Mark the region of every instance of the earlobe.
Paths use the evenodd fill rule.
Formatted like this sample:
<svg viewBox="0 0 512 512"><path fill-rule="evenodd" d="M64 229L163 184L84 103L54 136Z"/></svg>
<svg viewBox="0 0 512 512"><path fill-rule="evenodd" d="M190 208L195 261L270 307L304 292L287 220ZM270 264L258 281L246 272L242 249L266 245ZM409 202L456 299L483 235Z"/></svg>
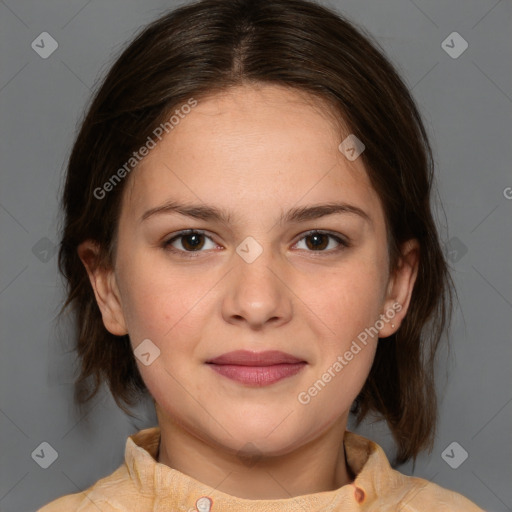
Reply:
<svg viewBox="0 0 512 512"><path fill-rule="evenodd" d="M77 250L79 256L86 270L95 295L96 301L101 312L104 325L109 332L115 335L121 336L128 333L122 308L120 295L116 280L115 274L112 268L108 267L100 261L100 249L97 243L91 240L87 240L80 244Z"/></svg>
<svg viewBox="0 0 512 512"><path fill-rule="evenodd" d="M419 242L415 239L410 239L402 244L401 249L401 254L397 266L391 274L389 279L386 300L385 300L382 314L386 316L389 320L380 331L379 337L384 338L394 334L399 328L401 323L407 312L418 273L420 252Z"/></svg>

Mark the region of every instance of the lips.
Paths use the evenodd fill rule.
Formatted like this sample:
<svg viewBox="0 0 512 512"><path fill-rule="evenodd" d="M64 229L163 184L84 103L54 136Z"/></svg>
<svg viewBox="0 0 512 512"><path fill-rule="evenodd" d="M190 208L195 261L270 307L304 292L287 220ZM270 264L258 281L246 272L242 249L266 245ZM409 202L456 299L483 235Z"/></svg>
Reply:
<svg viewBox="0 0 512 512"><path fill-rule="evenodd" d="M259 387L269 385L288 377L292 377L298 373L306 366L307 362L289 354L278 351L267 351L258 353L242 350L224 354L206 362L216 373L235 381L246 385Z"/></svg>
<svg viewBox="0 0 512 512"><path fill-rule="evenodd" d="M279 351L252 352L243 350L236 351L230 352L205 362L220 365L262 366L270 366L280 364L287 364L300 363L304 361L289 354Z"/></svg>

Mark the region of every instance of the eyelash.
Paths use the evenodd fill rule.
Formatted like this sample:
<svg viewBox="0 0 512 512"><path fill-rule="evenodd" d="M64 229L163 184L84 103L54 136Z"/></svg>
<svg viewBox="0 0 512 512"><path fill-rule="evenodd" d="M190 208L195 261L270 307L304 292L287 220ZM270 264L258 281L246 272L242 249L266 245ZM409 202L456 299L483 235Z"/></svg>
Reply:
<svg viewBox="0 0 512 512"><path fill-rule="evenodd" d="M190 235L202 235L213 241L205 232L201 230L190 229L181 231L163 242L162 247L164 249L184 257L193 258L198 257L202 250L196 251L187 251L174 248L171 244L175 241L183 237ZM319 250L318 251L310 250L306 251L313 253L317 252L330 254L337 253L351 246L351 244L345 239L330 232L321 230L312 230L305 233L296 243L296 244L309 236L316 235L325 235L333 239L340 244L340 247L326 251L327 250Z"/></svg>

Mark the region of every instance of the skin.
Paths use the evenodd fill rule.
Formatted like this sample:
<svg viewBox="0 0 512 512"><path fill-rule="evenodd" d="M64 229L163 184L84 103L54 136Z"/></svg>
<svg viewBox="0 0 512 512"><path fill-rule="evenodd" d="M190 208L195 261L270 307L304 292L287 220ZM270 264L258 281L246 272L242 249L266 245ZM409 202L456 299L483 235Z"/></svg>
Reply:
<svg viewBox="0 0 512 512"><path fill-rule="evenodd" d="M97 267L98 247L90 240L80 245L79 254L88 271L107 330L117 335L129 334L134 349L146 338L159 348L160 354L148 367L136 359L141 374L155 401L162 442L157 460L225 493L248 499L277 499L337 489L355 478L345 463L343 439L350 407L369 374L377 345L387 340L370 337L367 344L306 406L298 402L298 393L308 390L349 347L355 338L399 302L403 309L380 329L379 338L385 338L398 329L408 307L418 267L418 246L415 239L403 244L400 265L390 273L383 208L369 181L361 157L351 163L337 148L345 136L319 100L277 85L241 86L203 100L156 146L129 177L123 194L115 260L112 268ZM239 348L254 351L281 350L308 362L300 373L266 387L249 387L217 374L204 361ZM365 211L369 219L347 212L299 222L278 223L279 216L290 209L335 201L347 203ZM229 222L198 219L170 212L140 217L170 200L218 207L230 212ZM248 237L253 237L262 249L261 255L249 264L235 250ZM350 241L349 248L325 235L316 240L307 234L311 229L325 230ZM165 243L183 229L204 230L206 236L178 238L166 247ZM255 457L251 465L241 455ZM193 251L193 242L199 241L200 250Z"/></svg>

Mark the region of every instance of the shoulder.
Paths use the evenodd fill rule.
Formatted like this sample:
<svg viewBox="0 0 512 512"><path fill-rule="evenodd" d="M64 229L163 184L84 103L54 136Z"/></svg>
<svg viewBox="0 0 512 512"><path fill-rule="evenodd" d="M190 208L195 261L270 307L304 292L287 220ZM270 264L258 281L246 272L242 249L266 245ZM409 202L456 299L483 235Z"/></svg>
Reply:
<svg viewBox="0 0 512 512"><path fill-rule="evenodd" d="M123 512L126 510L124 506L116 500L113 496L122 495L117 493L130 494L131 490L129 484L126 473L122 465L110 475L99 480L93 485L86 490L81 492L67 495L60 497L38 509L37 512L98 512L99 509L102 512Z"/></svg>
<svg viewBox="0 0 512 512"><path fill-rule="evenodd" d="M359 502L363 505L364 512L422 512L485 512L481 508L459 493L450 490L423 478L406 475L391 467L384 451L377 443L357 434L347 431L345 435L345 445L348 464L357 476L353 484L360 489L362 497Z"/></svg>
<svg viewBox="0 0 512 512"><path fill-rule="evenodd" d="M85 491L60 497L37 510L37 512L99 512L123 512L148 509L148 505L154 490L154 469L156 464L155 457L158 446L160 432L158 427L152 427L141 431L128 437L125 446L125 461L113 473L99 480Z"/></svg>
<svg viewBox="0 0 512 512"><path fill-rule="evenodd" d="M384 498L385 504L381 502L376 510L383 512L388 510L387 506L389 505L389 511L398 509L402 512L430 512L434 510L437 512L485 512L481 508L461 494L443 487L439 485L422 478L406 476L400 473L400 478L397 478L396 484Z"/></svg>
<svg viewBox="0 0 512 512"><path fill-rule="evenodd" d="M88 508L87 503L87 490L85 492L63 496L51 502L36 511L39 512L79 512L91 510L98 505L91 503L91 507ZM107 509L109 512L113 509Z"/></svg>

